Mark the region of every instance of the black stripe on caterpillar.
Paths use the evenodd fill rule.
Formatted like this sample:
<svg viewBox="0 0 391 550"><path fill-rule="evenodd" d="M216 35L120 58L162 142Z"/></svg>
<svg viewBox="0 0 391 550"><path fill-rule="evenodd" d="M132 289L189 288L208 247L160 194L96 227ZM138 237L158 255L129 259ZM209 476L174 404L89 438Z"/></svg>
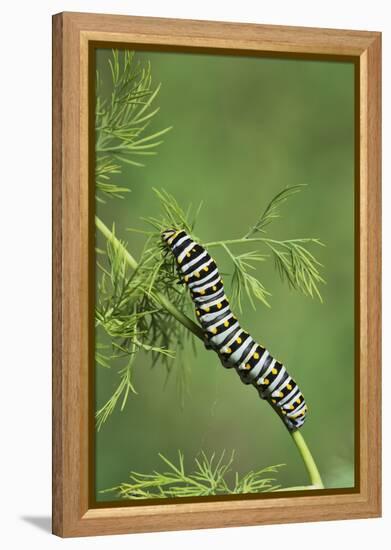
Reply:
<svg viewBox="0 0 391 550"><path fill-rule="evenodd" d="M261 398L267 400L280 416L290 431L300 428L306 419L307 407L305 400L298 386L288 373L284 365L272 357L268 351L260 345L242 328L231 310L217 266L207 251L182 230L168 229L162 232L162 240L172 253L176 261L177 269L181 280L188 288L195 306L197 319L204 331L205 346L217 353L223 366L227 368L234 368L244 383L253 385L258 391Z"/></svg>

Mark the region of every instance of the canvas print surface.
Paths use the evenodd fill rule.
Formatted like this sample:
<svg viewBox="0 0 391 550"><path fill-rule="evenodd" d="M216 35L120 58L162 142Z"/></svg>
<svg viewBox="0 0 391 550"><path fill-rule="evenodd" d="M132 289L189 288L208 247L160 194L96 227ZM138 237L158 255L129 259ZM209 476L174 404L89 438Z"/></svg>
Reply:
<svg viewBox="0 0 391 550"><path fill-rule="evenodd" d="M94 363L94 481L95 501L133 504L160 500L263 496L273 491L342 490L355 488L355 198L355 65L349 62L191 52L97 48L94 53L96 72L92 85L94 109L95 254Z"/></svg>

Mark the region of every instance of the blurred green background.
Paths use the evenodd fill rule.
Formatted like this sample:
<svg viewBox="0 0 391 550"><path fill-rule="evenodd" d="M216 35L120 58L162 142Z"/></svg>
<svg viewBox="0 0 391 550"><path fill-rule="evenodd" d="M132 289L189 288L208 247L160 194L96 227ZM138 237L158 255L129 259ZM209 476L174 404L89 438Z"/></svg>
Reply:
<svg viewBox="0 0 391 550"><path fill-rule="evenodd" d="M195 231L203 242L241 237L260 215L269 200L286 185L309 184L281 208L283 215L268 228L271 238L319 237L327 247L313 249L322 263L327 285L321 288L324 303L296 293L281 282L271 260L260 265L258 275L271 294L271 310L259 303L255 312L248 304L240 317L243 326L285 364L300 386L309 405L309 416L302 432L314 455L327 488L354 486L354 65L336 62L153 52L137 52L137 58L151 62L154 83L163 83L154 105L161 107L151 129L173 126L154 157L147 157L146 168L126 166L117 183L129 185L132 191L123 199L97 203L97 213L109 227L115 221L117 234L128 243L129 250L137 258L144 241L143 237L126 231L126 227L146 228L139 217L159 214L159 206L151 187L163 187L184 206L204 202ZM274 464L286 464L277 478L285 487L309 483L301 458L280 419L253 389L242 384L234 372L223 369L215 355L196 342L196 355L190 346L188 350L190 370L183 409L174 371L167 378L164 368L150 368L148 355L140 355L133 374L137 395L131 395L122 414L118 408L96 436L96 500L113 500L114 494L98 494L100 490L127 480L130 470L148 473L162 468L159 452L176 461L178 448L185 453L185 464L192 470L194 457L202 450L207 453L236 450L234 467L242 473ZM96 403L98 408L109 398L119 381L114 365L112 369L96 368ZM107 61L111 50L97 50L97 66L104 81L110 77ZM231 270L223 251L213 248L213 254L223 272ZM98 247L104 242L97 236Z"/></svg>

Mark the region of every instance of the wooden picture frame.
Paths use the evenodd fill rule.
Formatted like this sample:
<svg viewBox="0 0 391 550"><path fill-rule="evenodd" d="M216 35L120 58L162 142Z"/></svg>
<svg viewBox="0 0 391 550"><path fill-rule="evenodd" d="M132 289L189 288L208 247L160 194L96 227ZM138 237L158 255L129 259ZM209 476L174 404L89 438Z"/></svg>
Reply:
<svg viewBox="0 0 391 550"><path fill-rule="evenodd" d="M380 347L381 221L381 34L376 32L289 27L74 13L62 13L53 16L53 533L62 537L184 529L192 529L340 519L377 517L381 514L381 439ZM356 67L358 136L356 148L356 177L359 188L356 206L357 224L358 336L359 369L357 418L359 483L356 491L326 494L316 491L292 497L283 494L272 498L177 503L165 505L93 507L89 496L91 437L89 425L90 385L88 366L91 356L91 328L89 324L89 305L93 291L89 268L89 235L93 222L89 205L92 199L88 165L91 158L88 136L90 111L88 81L90 68L89 55L91 43L163 45L171 47L204 48L281 56L345 58L354 62Z"/></svg>

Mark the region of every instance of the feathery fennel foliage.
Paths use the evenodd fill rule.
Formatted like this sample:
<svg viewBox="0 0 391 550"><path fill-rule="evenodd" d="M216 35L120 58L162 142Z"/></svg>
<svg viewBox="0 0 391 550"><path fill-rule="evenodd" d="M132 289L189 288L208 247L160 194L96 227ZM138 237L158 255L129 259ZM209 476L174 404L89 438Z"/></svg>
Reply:
<svg viewBox="0 0 391 550"><path fill-rule="evenodd" d="M98 429L105 422L120 400L122 410L130 393L135 393L131 380L132 369L138 353L143 352L151 355L151 367L158 362L164 365L169 373L174 364L173 359L178 351L182 349L189 338L189 334L185 327L177 321L166 308L162 308L158 298L162 293L173 306L181 311L187 311L188 305L183 289L176 284L174 269L171 259L159 257L154 247L149 247L147 238L146 246L134 270L129 265L129 259L126 253L126 244L120 241L107 240L107 250L104 263L98 261L98 267L101 273L98 283L95 318L97 327L102 328L111 341L112 353L104 358L106 364L112 359L125 359L126 365L118 371L120 379L116 389L110 398L98 411L96 415ZM102 365L102 351L98 362ZM184 370L186 365L182 363Z"/></svg>
<svg viewBox="0 0 391 550"><path fill-rule="evenodd" d="M102 260L97 263L100 273L95 311L96 326L102 328L111 341L113 351L110 357L105 357L105 366L112 359L126 359L126 366L119 371L120 378L117 388L109 399L96 413L98 430L103 424L121 399L121 411L130 393L136 393L130 380L133 364L138 353L143 352L151 354L151 367L158 363L162 364L169 373L174 366L178 366L178 388L185 389L186 374L188 367L185 355L180 353L191 336L188 324L178 323L178 318L173 315L173 310L183 313L190 312L191 306L183 286L178 284L178 278L173 257L163 251L160 234L161 228L180 223L189 231L194 224L191 220L191 210L185 213L174 199L167 192L155 190L161 202L163 213L161 219L145 218L155 230L146 234L145 246L137 263L127 251L125 243L116 238L114 228L110 233L114 239L107 239L107 248ZM202 330L194 322L190 327L198 336L202 336ZM102 364L102 353L96 357L98 364ZM180 393L183 401L184 391ZM178 360L174 359L178 354Z"/></svg>
<svg viewBox="0 0 391 550"><path fill-rule="evenodd" d="M274 220L281 217L279 208L282 204L286 202L289 197L301 191L305 185L301 184L302 185L290 186L285 188L272 198L257 221L253 227L249 229L248 233L243 237L247 239L251 237L255 234L260 232L265 234L265 227L267 226Z"/></svg>
<svg viewBox="0 0 391 550"><path fill-rule="evenodd" d="M234 451L226 461L224 450L217 460L214 452L209 458L203 451L199 459L194 458L195 468L192 472L188 472L185 467L183 452L178 451L178 464L172 462L162 454L158 455L168 468L168 470L160 472L155 471L151 474L140 473L132 471L129 476L130 480L112 488L102 490L101 493L114 493L118 497L125 499L147 499L208 496L215 495L243 494L269 492L280 488L272 474L278 473L283 464L268 467L255 471L250 471L241 477L236 471L234 475L231 468L234 460ZM231 474L232 480L227 479L227 474Z"/></svg>
<svg viewBox="0 0 391 550"><path fill-rule="evenodd" d="M265 305L270 307L266 297L271 295L265 288L259 279L257 279L250 271L256 270L254 262L267 261L267 256L256 251L248 251L235 255L223 241L221 245L227 253L233 264L233 271L231 279L231 302L233 305L237 304L240 311L242 311L242 303L243 295L246 295L253 308L255 308L254 298L259 300Z"/></svg>
<svg viewBox="0 0 391 550"><path fill-rule="evenodd" d="M273 197L259 218L247 233L242 238L204 243L205 248L221 247L225 250L233 263L233 273L231 279L231 300L242 312L242 296L246 295L251 304L255 308L254 299L270 307L268 299L271 294L264 286L260 280L251 273L255 268L254 262L265 261L271 256L282 281L287 282L290 287L310 297L316 296L322 301L319 285L326 283L318 270L323 266L309 249L314 246L324 246L318 238L305 238L278 240L267 237L266 227L273 221L281 217L280 212L280 206L292 196L300 192L306 185L299 185L287 187ZM262 251L252 250L240 254L232 252L232 246L245 245L258 246Z"/></svg>
<svg viewBox="0 0 391 550"><path fill-rule="evenodd" d="M121 198L130 190L128 186L118 185L113 182L113 176L117 176L122 173L122 165L127 164L137 167L143 167L140 157L156 155L156 149L162 142L161 137L172 128L169 127L155 132L147 132L148 128L160 107L153 107L153 103L159 93L160 84L153 88L150 63L143 67L136 57L134 51L122 50L113 50L109 63L111 79L108 91L103 85L101 75L97 71L96 80L96 102L95 121L96 143L95 151L96 155L95 174L96 188L98 193L97 200L103 201L101 195L117 198Z"/></svg>

